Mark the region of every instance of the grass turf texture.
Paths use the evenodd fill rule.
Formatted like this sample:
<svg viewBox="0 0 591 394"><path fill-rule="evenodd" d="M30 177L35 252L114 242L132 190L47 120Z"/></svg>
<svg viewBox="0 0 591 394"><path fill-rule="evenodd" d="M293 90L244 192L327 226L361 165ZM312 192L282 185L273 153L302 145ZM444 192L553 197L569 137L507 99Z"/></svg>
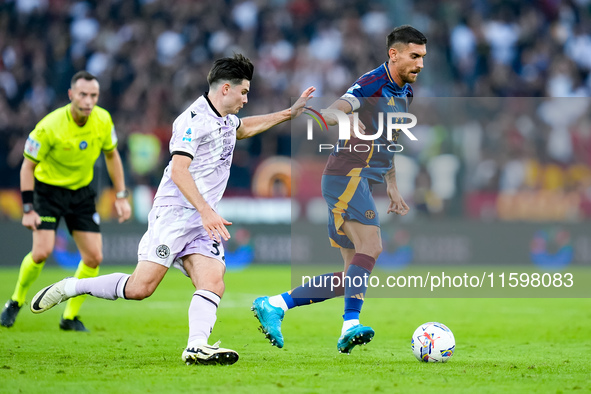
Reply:
<svg viewBox="0 0 591 394"><path fill-rule="evenodd" d="M172 268L152 298L140 302L120 300L113 302L89 297L81 310L82 320L92 333L61 332L58 327L63 304L41 315L33 315L25 304L13 328L0 327L0 392L108 392L112 393L179 392L318 392L482 392L525 392L550 393L591 391L591 381L589 328L591 324L591 299L367 299L362 314L362 322L375 328L376 336L369 345L354 349L350 356L337 354L336 345L340 330L343 300L339 299L289 311L284 320L285 347L281 350L271 346L257 329L258 324L249 308L255 296L280 293L290 285L289 267L253 267L240 272L229 272L226 276L227 288L210 341L222 340L222 346L238 351L241 359L233 366L185 366L180 357L188 335L187 310L193 290L189 280ZM426 364L417 362L410 350L410 336L418 325L428 321L441 321L453 330L456 340L456 353L447 364ZM28 298L41 288L71 273L47 266L33 287ZM8 299L17 276L17 269L0 269L1 301ZM105 267L101 274L117 271L131 272L134 267Z"/></svg>

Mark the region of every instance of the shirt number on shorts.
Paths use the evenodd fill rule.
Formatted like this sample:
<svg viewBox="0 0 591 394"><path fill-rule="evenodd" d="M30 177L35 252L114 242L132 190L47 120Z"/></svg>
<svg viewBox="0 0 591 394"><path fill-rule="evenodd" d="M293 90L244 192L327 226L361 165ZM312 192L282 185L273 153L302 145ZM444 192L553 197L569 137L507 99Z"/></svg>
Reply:
<svg viewBox="0 0 591 394"><path fill-rule="evenodd" d="M220 244L216 242L212 244L212 247L216 250L214 251L210 251L213 255L218 256L220 255L219 246Z"/></svg>

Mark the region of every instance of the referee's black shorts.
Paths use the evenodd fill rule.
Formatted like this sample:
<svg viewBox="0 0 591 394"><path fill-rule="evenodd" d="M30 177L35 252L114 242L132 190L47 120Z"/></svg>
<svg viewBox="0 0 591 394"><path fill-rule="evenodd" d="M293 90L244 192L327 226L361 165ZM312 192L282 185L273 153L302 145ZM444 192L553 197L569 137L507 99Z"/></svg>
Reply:
<svg viewBox="0 0 591 394"><path fill-rule="evenodd" d="M59 224L60 218L64 216L70 235L73 231L100 232L100 219L96 210L95 201L96 193L89 185L76 190L71 190L56 186L51 185L35 180L34 197L34 208L41 218L41 225L37 227L38 229L51 230L56 230Z"/></svg>

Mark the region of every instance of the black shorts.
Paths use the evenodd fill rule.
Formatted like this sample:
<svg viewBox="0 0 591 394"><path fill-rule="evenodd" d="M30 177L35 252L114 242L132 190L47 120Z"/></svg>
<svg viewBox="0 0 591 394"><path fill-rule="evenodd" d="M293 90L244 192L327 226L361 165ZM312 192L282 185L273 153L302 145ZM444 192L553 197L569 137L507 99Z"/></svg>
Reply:
<svg viewBox="0 0 591 394"><path fill-rule="evenodd" d="M100 232L100 219L95 206L95 202L96 192L89 186L83 187L77 190L73 190L51 185L35 180L34 199L34 208L41 218L41 224L37 229L52 230L56 230L62 216L64 217L70 234L74 231L96 232Z"/></svg>

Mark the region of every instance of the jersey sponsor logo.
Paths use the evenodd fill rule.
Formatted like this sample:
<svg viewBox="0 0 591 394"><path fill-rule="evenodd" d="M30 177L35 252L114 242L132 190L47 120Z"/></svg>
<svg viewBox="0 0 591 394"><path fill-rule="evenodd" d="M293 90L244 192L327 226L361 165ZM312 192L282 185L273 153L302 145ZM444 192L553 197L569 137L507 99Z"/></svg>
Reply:
<svg viewBox="0 0 591 394"><path fill-rule="evenodd" d="M365 213L365 217L368 219L374 219L376 215L374 211L372 210L367 210Z"/></svg>
<svg viewBox="0 0 591 394"><path fill-rule="evenodd" d="M170 254L170 250L168 246L163 244L157 247L156 252L157 256L162 259L166 259Z"/></svg>
<svg viewBox="0 0 591 394"><path fill-rule="evenodd" d="M191 142L192 140L192 132L191 128L190 128L186 130L184 135L182 139L182 141Z"/></svg>
<svg viewBox="0 0 591 394"><path fill-rule="evenodd" d="M37 158L39 151L41 146L39 142L30 137L28 137L28 138L25 145L25 153L32 157Z"/></svg>
<svg viewBox="0 0 591 394"><path fill-rule="evenodd" d="M79 145L80 150L84 150L88 147L88 143L85 141L81 141Z"/></svg>
<svg viewBox="0 0 591 394"><path fill-rule="evenodd" d="M232 153L234 146L232 143L233 141L233 133L229 131L227 131L223 134L222 138L222 142L223 146L221 155L220 156L220 160L226 160Z"/></svg>
<svg viewBox="0 0 591 394"><path fill-rule="evenodd" d="M222 153L220 156L220 160L225 160L231 155L233 150L233 146L224 146L223 149Z"/></svg>

